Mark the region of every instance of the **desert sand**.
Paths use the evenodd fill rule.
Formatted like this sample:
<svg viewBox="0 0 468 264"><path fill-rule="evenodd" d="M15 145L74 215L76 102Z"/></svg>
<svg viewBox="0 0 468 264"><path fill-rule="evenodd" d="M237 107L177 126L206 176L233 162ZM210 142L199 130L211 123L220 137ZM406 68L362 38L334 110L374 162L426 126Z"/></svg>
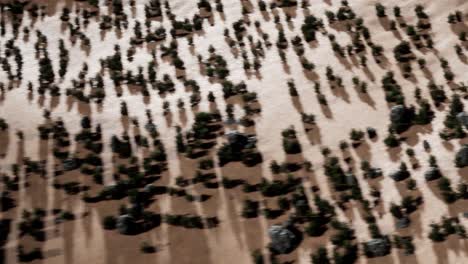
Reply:
<svg viewBox="0 0 468 264"><path fill-rule="evenodd" d="M168 36L164 41L134 45L135 51L132 62L127 60L127 53L136 20L145 28L145 0L137 0L133 7L125 4L124 12L128 15L128 28L101 30L95 16L81 30L90 40L90 47L83 47L81 39L71 44L68 26L60 20L62 7L67 7L71 10L91 8L84 3L68 1L34 1L45 6L45 16L34 19L25 14L15 44L21 51L24 63L22 81L10 81L6 72L0 69L0 81L5 86L0 98L0 116L8 125L8 129L0 133L0 173L12 178L12 164L20 164L20 190L10 193L16 202L16 207L0 213L0 218L12 220L11 228L0 259L7 263L18 263L16 247L21 244L27 249L41 247L44 257L30 263L121 264L140 263L252 263L251 253L258 249L267 257L269 240L268 226L286 221L289 214L284 214L275 219L268 219L261 215L255 218L241 217L243 202L247 197L275 209L277 198L265 197L258 192L245 193L241 186L230 189L222 187L208 189L201 183L184 188L193 195L207 194L211 197L203 202L190 202L182 197L158 195L147 209L158 214L194 214L208 217L217 216L220 224L215 228L191 229L164 224L140 234L130 236L102 228L104 216L117 215L121 204L130 204L129 198L91 203L83 201L84 191L72 196L52 186L54 182L74 181L90 187L89 194L96 194L106 185L115 184L118 164L128 164L128 160L118 159L110 147L111 137L126 131L131 138L135 135L149 135L143 127L147 121L146 112L149 108L167 155L167 170L162 172L155 185L176 187L176 177L193 178L197 169L197 159L190 159L177 152L175 137L177 125L186 133L193 126L195 113L219 110L223 120L227 120L226 104L233 104L235 119L245 116L239 97L224 100L221 83L203 74L197 55L208 58L210 45L226 60L232 83L245 82L248 90L257 93L260 113L254 115L255 127L245 127L237 123L224 125L222 131L236 130L256 135L257 147L264 161L253 167L246 167L240 162L233 162L210 170L220 182L223 176L258 183L263 179L285 179L286 174L276 175L270 171L270 161L302 163L305 159L313 164L313 172L301 169L292 174L301 178L309 203L313 204L312 186L319 187L320 196L335 205L339 195L334 191L323 170L325 159L321 152L326 147L339 158L343 168L349 168L343 159L349 157L365 199L373 200L370 194L371 186L381 192L381 204L372 210L381 232L388 235L412 235L415 248L415 254L407 256L395 247L388 256L370 259L359 253L358 263L468 263L468 245L466 240L451 235L445 242L435 243L428 238L431 223L440 221L442 216L459 216L462 226L468 224L462 213L467 210L467 201L462 199L450 205L442 200L436 182L427 182L424 177L430 155L434 155L444 176L451 180L453 187L468 178L468 170L454 167L455 152L468 142L467 138L443 141L440 137L449 103L435 108L426 86L431 82L442 85L449 99L454 91L445 79L438 58L446 58L455 77L454 85L464 82L468 65L459 58L452 47L459 42L456 28L447 23L447 15L457 10L468 13L468 3L460 0L439 1L423 0L393 1L357 0L349 1L350 6L369 28L373 42L383 47L386 62L377 64L368 47L365 54L368 58L366 68L349 57L341 58L333 52L328 36L319 32L314 43L303 42L306 58L316 66L312 72L305 71L291 44L285 50L287 61L283 63L275 46L280 26L289 42L295 36L302 36L301 29L305 16L311 14L323 19L327 33L335 35L337 42L344 46L351 43L350 35L340 26L330 26L324 14L326 10L337 11L341 1L328 0L310 1L309 8L274 8L260 13L257 1L223 0L224 13L214 11L210 19L203 22L203 30L193 34L193 45L189 45L188 37L177 38L178 52L185 65L185 78L199 83L201 100L198 106L190 107L191 90L185 87L170 60L161 56L161 46L169 44L172 37ZM37 126L62 119L71 138L82 130L80 123L83 116L89 116L94 127L99 123L102 129L104 185L95 184L91 177L76 170L54 177L54 169L61 166L61 161L55 157L53 140L40 140ZM418 86L434 108L435 116L430 125L415 125L401 135L407 139L398 148L389 148L382 142L388 133L390 105L386 102L380 79L389 71L393 71L397 82L401 85L407 105L417 105L414 92ZM412 49L415 55L426 60L426 71L421 70L413 61L413 78L405 79L393 56L393 48L408 37L402 27L394 31L389 29L389 19L394 19L392 8L396 3L401 7L402 17L407 24L416 24L415 5L423 5L433 27L429 31L435 45L432 50ZM117 43L122 51L123 68L137 74L139 66L146 67L152 60L151 51L156 50L156 70L158 81L167 73L174 82L176 91L162 95L150 88L150 96L143 96L138 87L124 84L116 88L107 72L101 72L101 60L113 55ZM55 84L60 88L61 96L37 93L39 68L34 46L37 40L36 29L47 37L47 49L55 72L59 69L59 40L63 39L69 53L68 73L61 79L56 72ZM241 53L243 48L252 60L249 41L245 40L245 46L230 48L224 35L225 27L232 31L232 24L241 19L251 22L246 34L251 35L254 43L263 40L260 34L268 32L272 46L265 49L258 72L245 73ZM75 213L75 220L56 224L52 214L45 217L46 240L41 243L27 236L20 237L17 225L21 220L23 209L42 208L48 212L58 208ZM88 67L85 80L101 74L104 81L106 95L101 104L81 102L65 94L83 67L84 62ZM424 202L410 217L412 226L401 230L395 228L393 216L389 213L390 203L400 203L403 195L423 196ZM321 244L333 252L328 230L321 238L305 236L298 248L291 253L278 256L279 260L310 264L310 256ZM337 219L346 222L355 230L358 243L371 239L359 202L351 200L344 211L336 207ZM343 140L348 140L351 129L364 130L368 127L375 128L378 136L374 141L366 137L360 146L341 151L338 144ZM289 155L283 151L281 132L292 125L303 149L301 154ZM196 1L170 0L169 4L177 19L192 18L198 10ZM406 163L417 186L416 190L408 190L404 184L393 181L388 174L398 168L402 160ZM383 177L371 180L364 178L359 168L362 159L383 170ZM27 174L23 167L25 158L35 161L45 161L46 175ZM5 12L1 17L6 21L6 34L0 37L0 52L4 52L7 41L13 37L11 18ZM327 65L343 80L343 87L333 89L325 76ZM322 92L328 102L328 106L319 105L314 89L314 83L320 83ZM132 143L134 154L141 165L149 151ZM144 254L139 250L141 241L147 241L157 247L157 253ZM301 113L313 114L316 119L311 131L306 131L307 125L302 122ZM227 140L221 135L216 139L217 145L204 157L217 161L216 150ZM368 84L368 94L361 93L351 81L354 76ZM83 156L88 152L72 139L68 151ZM374 5L378 2L387 7L387 18L377 18ZM164 13L164 19L152 21L152 28L172 26ZM293 79L299 96L290 97L287 82ZM100 16L109 13L105 1L100 1ZM120 113L122 100L128 105L128 118ZM413 159L404 153L409 147L416 151ZM431 144L431 152L427 153L423 146L424 139ZM170 114L164 114L163 102L169 102ZM215 103L206 100L210 91L216 96ZM241 14L243 5L252 11L246 15ZM43 118L44 109L50 111L50 119ZM185 103L183 110L176 107L180 99ZM33 92L27 91L28 83L34 84ZM31 28L28 37L23 30L24 26ZM420 168L410 168L416 159ZM24 139L17 138L17 131L22 131ZM291 14L292 21L286 22L286 14ZM139 128L132 123L133 118L139 121ZM86 84L85 93L91 92L91 87ZM254 21L260 21L260 28L255 28ZM280 24L274 22L274 16L279 16ZM468 100L462 99L466 109Z"/></svg>

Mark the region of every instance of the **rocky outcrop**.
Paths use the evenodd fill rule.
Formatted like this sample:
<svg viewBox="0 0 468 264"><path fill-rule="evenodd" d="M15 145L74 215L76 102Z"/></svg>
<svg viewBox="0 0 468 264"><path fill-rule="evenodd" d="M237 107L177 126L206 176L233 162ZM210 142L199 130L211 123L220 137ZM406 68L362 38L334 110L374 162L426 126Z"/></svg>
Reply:
<svg viewBox="0 0 468 264"><path fill-rule="evenodd" d="M398 229L402 229L408 227L410 224L411 223L409 218L406 216L402 216L404 217L398 218L396 219L395 226Z"/></svg>
<svg viewBox="0 0 468 264"><path fill-rule="evenodd" d="M405 120L406 112L406 108L402 105L396 105L391 108L390 119L392 123L400 123Z"/></svg>
<svg viewBox="0 0 468 264"><path fill-rule="evenodd" d="M468 127L468 113L466 112L460 112L462 113L458 113L456 117L457 119L463 126Z"/></svg>
<svg viewBox="0 0 468 264"><path fill-rule="evenodd" d="M117 226L116 224L117 229L121 234L128 235L133 234L135 230L135 219L129 215L125 214L120 216L119 216L117 220Z"/></svg>
<svg viewBox="0 0 468 264"><path fill-rule="evenodd" d="M69 171L74 170L79 168L79 163L77 159L73 158L69 158L69 159L64 160L63 164L63 168L65 171Z"/></svg>
<svg viewBox="0 0 468 264"><path fill-rule="evenodd" d="M240 132L236 131L231 131L225 134L228 141L228 144L233 147L239 149L251 148L255 147L256 142L256 138L253 136L246 135Z"/></svg>
<svg viewBox="0 0 468 264"><path fill-rule="evenodd" d="M457 153L455 157L455 162L456 166L460 168L468 166L468 145L464 145Z"/></svg>
<svg viewBox="0 0 468 264"><path fill-rule="evenodd" d="M299 238L294 231L294 227L288 223L281 225L274 225L269 228L268 233L271 241L269 246L271 251L281 254L285 254L290 252L297 247L298 243L300 242L300 238Z"/></svg>
<svg viewBox="0 0 468 264"><path fill-rule="evenodd" d="M379 257L384 256L390 253L391 248L391 244L388 238L387 237L384 237L380 238L376 238L369 241L364 244L364 245L366 256L371 257Z"/></svg>

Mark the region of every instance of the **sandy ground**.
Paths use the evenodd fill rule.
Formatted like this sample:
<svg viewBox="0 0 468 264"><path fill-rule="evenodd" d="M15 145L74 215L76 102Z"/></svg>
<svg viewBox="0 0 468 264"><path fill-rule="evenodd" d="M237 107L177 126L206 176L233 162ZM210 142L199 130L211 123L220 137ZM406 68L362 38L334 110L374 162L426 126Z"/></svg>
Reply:
<svg viewBox="0 0 468 264"><path fill-rule="evenodd" d="M388 151L382 141L387 131L389 110L380 83L381 78L387 71L392 70L403 89L408 103L414 103L414 88L420 87L427 98L429 77L414 66L415 80L405 80L394 62L392 49L400 41L391 31L383 29L388 22L376 18L373 0L352 0L350 5L370 29L373 41L383 46L389 63L380 67L369 54L368 67L364 69L351 61L341 62L333 53L326 37L318 34L318 46L306 48L305 56L316 65L316 78L305 75L293 49L287 50L288 61L286 67L281 61L275 48L268 49L259 76L245 76L240 55L229 48L223 35L225 25L230 25L242 17L239 1L224 1L225 16L215 13L213 26L205 22L203 35L194 35L194 50L190 49L186 39L178 39L180 57L184 59L188 79L195 79L200 85L203 100L198 108L199 112L213 107L205 98L210 90L216 95L216 106L225 116L221 87L200 74L196 54L206 55L210 44L227 59L233 81L245 81L249 89L258 93L262 112L256 119L255 131L258 137L258 147L266 162L256 168L246 168L239 164L231 164L215 171L219 179L223 175L256 181L263 177L273 179L269 168L270 160L282 161L302 158L312 161L316 169L313 174L300 171L299 175L309 178L305 185L319 185L322 196L332 199L334 195L322 171L323 158L319 151L326 145L337 155L342 155L338 147L339 140L348 139L350 129L376 128L380 138L375 142L367 141L362 146L347 153L357 165L364 159L388 173L399 166L400 161L411 163L404 151L411 146L414 150L422 168L412 171L412 177L418 182L418 191L426 201L412 217L412 228L400 233L413 234L417 252L412 256L404 256L396 250L389 256L373 260L359 259L363 263L467 263L468 243L455 239L436 245L427 239L428 225L442 216L460 214L468 203L461 201L449 207L442 201L435 184L426 183L423 176L429 155L423 151L422 140L428 140L443 172L454 184L468 177L467 170L457 170L453 165L454 153L463 142L458 141L442 142L437 135L443 127L445 108L439 109L431 126L414 127L406 133L408 143L395 150ZM17 208L1 215L18 220L23 209L41 207L49 209L64 208L78 213L89 212L87 216L60 226L57 233L51 222L47 241L41 245L47 258L32 263L123 263L250 263L250 251L265 248L269 241L266 232L268 225L283 221L284 217L270 221L262 217L246 220L239 215L246 195L239 187L235 190L215 189L210 191L211 199L203 203L188 203L183 198L159 197L152 209L161 212L217 215L221 221L219 228L203 230L192 230L165 225L138 236L130 237L103 230L100 223L104 216L116 213L122 201L85 205L78 196L68 196L50 186L52 179L50 174L46 181L37 177L30 179L31 187L20 190ZM34 53L35 33L25 40L20 32L18 44L22 51L25 63L22 82L19 87L4 93L0 99L0 115L10 126L9 135L2 135L2 151L6 154L0 161L2 171L10 172L9 165L26 157L36 160L46 159L49 168L55 166L51 148L39 141L36 127L44 122L43 109L50 109L53 118L62 117L71 135L80 132L79 121L83 115L91 115L94 124L101 123L105 142L109 142L111 134L120 134L128 122L120 117L120 103L123 99L128 104L130 116L145 122L145 110L150 108L169 157L169 169L159 183L174 184L176 177L182 175L192 176L197 163L177 155L175 147L175 124L187 129L192 125L194 113L189 107L181 113L176 106L177 100L182 98L188 106L190 93L185 90L182 83L176 82L176 92L165 96L164 100L171 103L172 115L163 117L162 100L153 90L151 97L145 99L123 87L123 96L118 98L114 89L107 89L107 96L101 108L72 101L63 96L56 98L36 94L29 96L26 86L29 81L36 83L38 68ZM438 84L446 83L437 57L448 59L458 82L465 81L464 75L468 68L456 55L453 46L458 40L457 36L446 22L448 14L455 10L468 11L468 4L461 0L438 1L422 0L410 0L399 3L406 23L416 24L413 8L417 4L424 5L433 25L432 34L437 52L415 53L426 59L431 78ZM124 52L128 49L134 21L144 17L143 5L145 1L137 1L136 8L127 11L132 15L128 31L101 33L97 23L91 23L84 31L91 40L92 47L88 54L77 45L67 44L71 57L67 77L59 83L61 87L68 88L85 61L89 67L88 76L94 76L99 70L99 59L112 55L114 45L119 44ZM47 36L54 68L58 69L58 39L67 37L59 34L64 31L58 16L65 1L48 1L48 16L33 22L26 16L22 25L33 25ZM358 175L364 195L368 197L371 184L381 190L383 202L381 209L385 214L377 220L383 233L395 234L392 216L388 212L389 202L399 202L405 187L399 186L387 177L371 183ZM291 125L295 127L304 150L303 157L287 157L282 149L280 132ZM300 247L285 259L297 259L297 263L310 263L309 255L319 245L326 243L325 238L315 239L307 238ZM340 211L340 217L353 225L359 240L364 241L369 238L368 230L357 208L351 208L346 214ZM270 32L271 42L275 43L277 35L272 13L264 14L256 11L248 16L251 21L261 20L261 31ZM125 68L137 72L138 66L146 66L151 59L146 44L138 47L133 63L124 60ZM291 23L284 22L284 12L278 10L287 38L299 35L304 13L300 9ZM196 2L180 0L170 0L173 12L181 16L192 16L196 9ZM340 91L332 91L325 77L325 67L330 65L343 80L345 88ZM340 1L313 1L310 12L325 19L324 10L337 10ZM6 250L6 263L16 263L17 230L14 226ZM316 114L317 125L312 133L305 133L300 112ZM325 110L317 101L313 87L313 81L319 81L330 105ZM104 152L107 185L112 183L112 156L107 143ZM160 247L160 252L149 255L140 254L139 247L140 241L150 241ZM354 75L369 83L367 97L354 90L351 80ZM174 68L164 61L158 60L158 78L166 73L175 76ZM342 45L351 43L348 33L328 28ZM300 97L292 100L288 93L287 80L294 78ZM24 131L25 141L20 144L15 135L17 130ZM253 26L248 30L255 40L261 39ZM388 7L388 15L395 1L379 1ZM0 79L4 84L8 82L4 72L0 70ZM69 175L82 181L90 181L79 175ZM106 84L112 88L111 80L105 75ZM194 187L193 191L207 193L202 188ZM9 37L1 37L0 42L3 46ZM453 92L445 85L448 96ZM400 29L401 39L407 35ZM259 194L247 196L261 199Z"/></svg>

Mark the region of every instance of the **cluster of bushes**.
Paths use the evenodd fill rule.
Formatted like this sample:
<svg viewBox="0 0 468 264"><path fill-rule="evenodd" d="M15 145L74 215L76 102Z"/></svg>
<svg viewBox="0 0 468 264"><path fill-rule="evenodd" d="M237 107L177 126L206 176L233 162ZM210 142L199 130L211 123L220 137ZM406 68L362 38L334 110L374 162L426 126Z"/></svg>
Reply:
<svg viewBox="0 0 468 264"><path fill-rule="evenodd" d="M0 195L0 212L5 212L12 208L16 207L15 200L10 197L9 192L5 191L2 191Z"/></svg>
<svg viewBox="0 0 468 264"><path fill-rule="evenodd" d="M331 262L326 248L322 246L320 246L315 252L310 255L311 261L312 264L330 264Z"/></svg>
<svg viewBox="0 0 468 264"><path fill-rule="evenodd" d="M316 32L323 28L323 22L319 19L312 15L308 15L305 19L304 23L301 28L303 34L306 41L308 42L315 41L316 39Z"/></svg>
<svg viewBox="0 0 468 264"><path fill-rule="evenodd" d="M27 235L33 236L35 240L40 241L45 241L45 232L44 230L45 226L44 219L46 215L45 211L41 209L36 209L32 212L25 210L23 211L21 220L18 224L19 234L20 237Z"/></svg>
<svg viewBox="0 0 468 264"><path fill-rule="evenodd" d="M341 5L336 13L336 14L331 11L327 10L325 13L330 24L332 24L338 20L339 21L345 21L352 20L356 18L356 14L354 12L349 6L347 2L348 1L342 1Z"/></svg>
<svg viewBox="0 0 468 264"><path fill-rule="evenodd" d="M413 119L413 124L420 125L425 125L430 124L434 117L434 113L432 110L430 105L427 101L423 100L420 104L420 107L418 111L415 115Z"/></svg>
<svg viewBox="0 0 468 264"><path fill-rule="evenodd" d="M150 0L145 6L144 11L145 9L145 15L147 19L158 18L158 17L162 16L162 8L161 1L159 0Z"/></svg>
<svg viewBox="0 0 468 264"><path fill-rule="evenodd" d="M370 163L369 162L364 160L364 161L361 162L361 170L363 171L363 175L365 179L366 178L374 179L379 177L382 176L382 170L379 168L372 167Z"/></svg>
<svg viewBox="0 0 468 264"><path fill-rule="evenodd" d="M391 112L390 119L391 123L389 128L390 134L385 140L385 144L391 147L398 146L398 142L393 134L394 132L398 133L402 133L408 129L413 125L425 125L430 124L434 117L434 113L431 108L429 103L425 102L422 102L419 109L417 113L415 113L415 109L413 106L407 107L403 105L399 105L392 107Z"/></svg>
<svg viewBox="0 0 468 264"><path fill-rule="evenodd" d="M414 107L407 107L403 105L396 105L398 106L394 106L391 110L390 119L391 123L389 128L397 133L401 133L407 130L413 123L413 121L415 117L415 112Z"/></svg>
<svg viewBox="0 0 468 264"><path fill-rule="evenodd" d="M67 71L67 69L69 61L69 53L65 46L64 41L61 39L60 38L59 45L59 66L60 64L59 71L59 75L62 79L64 77Z"/></svg>
<svg viewBox="0 0 468 264"><path fill-rule="evenodd" d="M304 167L307 171L311 171L312 166L309 162L305 162L301 167L301 164L296 163L292 162L284 162L280 164L278 164L274 159L270 164L270 169L273 174L286 173L290 173L298 170L302 167Z"/></svg>
<svg viewBox="0 0 468 264"><path fill-rule="evenodd" d="M9 127L7 122L6 122L4 118L0 118L0 131L4 131L8 129L8 127Z"/></svg>
<svg viewBox="0 0 468 264"><path fill-rule="evenodd" d="M451 13L449 14L447 19L449 24L454 24L463 22L463 13L460 11L458 10L454 12L456 13Z"/></svg>
<svg viewBox="0 0 468 264"><path fill-rule="evenodd" d="M144 253L150 254L151 253L155 253L157 249L156 248L156 247L145 241L141 243L140 250Z"/></svg>
<svg viewBox="0 0 468 264"><path fill-rule="evenodd" d="M462 238L467 238L465 227L460 223L458 217L454 217L450 218L442 217L441 222L439 223L433 223L430 225L431 229L428 236L432 241L437 242L441 242L446 240L449 235L455 234Z"/></svg>
<svg viewBox="0 0 468 264"><path fill-rule="evenodd" d="M402 181L410 177L411 175L409 171L408 170L406 163L402 162L401 163L399 169L393 172L389 175L390 177L391 178L396 181Z"/></svg>
<svg viewBox="0 0 468 264"><path fill-rule="evenodd" d="M339 163L339 159L336 157L328 157L324 165L325 174L329 179L333 186L336 191L344 191L350 189L353 184L354 180L351 175L346 175L344 171L341 167Z"/></svg>
<svg viewBox="0 0 468 264"><path fill-rule="evenodd" d="M297 6L298 2L297 0L278 0L277 3L275 3L277 6L282 8L287 7L292 7Z"/></svg>
<svg viewBox="0 0 468 264"><path fill-rule="evenodd" d="M39 60L39 81L42 87L53 83L55 79L55 74L52 65L52 61L46 56Z"/></svg>
<svg viewBox="0 0 468 264"><path fill-rule="evenodd" d="M37 259L43 259L43 253L41 249L39 248L35 248L28 252L25 252L24 248L22 245L18 245L17 252L17 257L19 262L30 262Z"/></svg>
<svg viewBox="0 0 468 264"><path fill-rule="evenodd" d="M259 163L263 161L261 154L257 151L253 149L237 149L228 144L224 144L218 151L218 155L219 161L221 166L233 161L241 161L247 166L254 166Z"/></svg>
<svg viewBox="0 0 468 264"><path fill-rule="evenodd" d="M397 45L393 50L395 59L399 62L402 63L407 62L413 59L414 59L414 55L412 53L410 44L406 41L403 41Z"/></svg>
<svg viewBox="0 0 468 264"><path fill-rule="evenodd" d="M308 215L309 215L307 219L307 224L305 228L305 232L310 236L314 237L321 236L328 229L327 225L332 219L335 215L335 211L334 206L329 203L328 201L323 199L318 196L314 196L314 201L317 211L315 212L310 211Z"/></svg>
<svg viewBox="0 0 468 264"><path fill-rule="evenodd" d="M170 32L173 37L183 37L196 31L199 31L203 29L203 18L201 17L197 14L195 14L192 20L186 19L182 21L178 21L174 19L171 20L172 24L172 28Z"/></svg>
<svg viewBox="0 0 468 264"><path fill-rule="evenodd" d="M263 178L261 183L260 186L260 190L263 196L270 197L272 197L286 194L291 192L295 190L301 183L301 179L299 178L295 178L291 175L288 175L287 179L284 181L279 180L275 180L270 182L267 180Z"/></svg>
<svg viewBox="0 0 468 264"><path fill-rule="evenodd" d="M241 94L246 94L248 93L246 84L243 82L241 82L237 84L235 84L230 81L227 80L222 82L222 89L224 98L227 99L233 96L235 96Z"/></svg>
<svg viewBox="0 0 468 264"><path fill-rule="evenodd" d="M228 142L219 148L217 153L220 165L222 166L230 162L238 161L242 161L246 166L254 166L259 163L263 161L262 155L256 150L256 146L255 139L251 136L247 136L237 132L231 132L228 136Z"/></svg>
<svg viewBox="0 0 468 264"><path fill-rule="evenodd" d="M396 247L394 248L403 249L404 255L410 255L414 254L415 248L412 237L410 236L404 236L394 235L393 238L393 245Z"/></svg>
<svg viewBox="0 0 468 264"><path fill-rule="evenodd" d="M331 222L331 226L335 229L336 233L332 235L331 240L332 244L335 246L333 254L333 258L336 263L353 263L357 260L358 248L357 244L354 243L355 238L355 234L354 230L349 227L346 223L340 222L335 220Z"/></svg>
<svg viewBox="0 0 468 264"><path fill-rule="evenodd" d="M376 15L379 17L386 17L386 7L381 4L382 3L377 3L376 5L375 3Z"/></svg>
<svg viewBox="0 0 468 264"><path fill-rule="evenodd" d="M414 198L410 196L404 196L402 200L400 205L395 204L391 202L390 209L390 213L397 219L407 218L409 222L408 215L417 210L418 206L422 204L423 201L421 197Z"/></svg>
<svg viewBox="0 0 468 264"><path fill-rule="evenodd" d="M404 96L402 92L401 86L398 84L394 78L394 76L393 72L387 72L385 76L382 79L382 85L385 92L385 97L386 101L390 103L403 104L404 102Z"/></svg>
<svg viewBox="0 0 468 264"><path fill-rule="evenodd" d="M214 49L212 49L210 53L210 57L204 62L204 64L206 68L206 74L210 77L218 78L220 80L224 80L229 76L230 72L226 61L222 56L215 53Z"/></svg>
<svg viewBox="0 0 468 264"><path fill-rule="evenodd" d="M458 199L468 199L468 186L465 182L460 182L457 186L456 190L455 190L451 187L451 183L449 179L445 177L441 176L437 184L438 187L441 193L443 200L447 203L453 203Z"/></svg>
<svg viewBox="0 0 468 264"><path fill-rule="evenodd" d="M457 94L453 94L449 110L445 118L444 124L448 131L441 132L440 135L443 139L462 138L466 137L466 132L464 132L463 125L465 125L461 122L461 118L457 117L464 112L464 106L459 95Z"/></svg>
<svg viewBox="0 0 468 264"><path fill-rule="evenodd" d="M136 202L144 204L148 202L153 195L158 194L166 193L168 190L168 188L163 186L154 186L148 184L155 180L155 177L150 177L139 172L139 167L129 167L121 166L119 169L119 173L123 173L128 175L129 179L121 179L117 181L114 185L105 186L97 195L93 197L86 193L83 198L84 202L93 203L105 200L118 200L130 195ZM134 189L144 187L145 187L145 190L140 192L135 193Z"/></svg>
<svg viewBox="0 0 468 264"><path fill-rule="evenodd" d="M429 82L428 88L430 92L430 95L436 106L440 106L439 105L447 100L447 97L444 90L442 86L439 86L432 82L430 84Z"/></svg>
<svg viewBox="0 0 468 264"><path fill-rule="evenodd" d="M218 117L214 114L205 112L199 112L201 113L197 113L195 117L195 121L190 132L191 132L188 136L192 137L195 139L210 139L214 136L213 134L216 130L217 126L214 126L213 123L217 121Z"/></svg>
<svg viewBox="0 0 468 264"><path fill-rule="evenodd" d="M160 94L163 94L167 92L174 92L175 90L175 85L170 76L166 74L164 74L162 80L156 80L155 84L154 82L154 87L158 90Z"/></svg>
<svg viewBox="0 0 468 264"><path fill-rule="evenodd" d="M114 48L115 52L114 55L111 56L102 61L102 65L107 68L109 69L111 78L113 81L115 85L119 85L120 83L123 79L123 75L122 70L123 72L123 67L120 50L120 46L116 45Z"/></svg>
<svg viewBox="0 0 468 264"><path fill-rule="evenodd" d="M283 143L283 147L284 151L288 154L297 154L302 152L302 149L298 139L297 140L296 132L293 127L288 128L282 131Z"/></svg>
<svg viewBox="0 0 468 264"><path fill-rule="evenodd" d="M131 157L132 153L132 149L130 141L128 136L124 135L120 140L117 136L113 135L111 139L111 148L113 152L117 154L122 158L127 158Z"/></svg>
<svg viewBox="0 0 468 264"><path fill-rule="evenodd" d="M187 228L211 228L216 227L219 223L219 221L217 217L212 217L202 218L201 216L193 215L175 215L167 214L163 216L163 221L168 224L176 226L181 226Z"/></svg>
<svg viewBox="0 0 468 264"><path fill-rule="evenodd" d="M245 218L253 218L258 217L259 213L259 202L246 199L245 201L244 199L243 207L241 215Z"/></svg>

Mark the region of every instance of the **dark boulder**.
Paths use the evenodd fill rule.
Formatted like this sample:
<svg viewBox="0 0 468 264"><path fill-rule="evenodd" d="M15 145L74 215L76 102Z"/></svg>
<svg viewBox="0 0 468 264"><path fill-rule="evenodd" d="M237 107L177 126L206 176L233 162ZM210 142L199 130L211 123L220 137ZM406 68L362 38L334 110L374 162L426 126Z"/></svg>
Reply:
<svg viewBox="0 0 468 264"><path fill-rule="evenodd" d="M402 216L404 217L398 218L396 219L395 226L397 229L401 229L405 228L409 226L411 222L409 218L406 216Z"/></svg>
<svg viewBox="0 0 468 264"><path fill-rule="evenodd" d="M65 171L69 171L73 170L78 169L80 165L77 159L73 158L68 158L70 159L66 159L63 163L63 168Z"/></svg>
<svg viewBox="0 0 468 264"><path fill-rule="evenodd" d="M301 240L300 236L297 231L292 224L291 225L289 221L282 225L274 225L269 228L268 233L271 241L269 246L271 251L275 253L282 254L287 254L293 250L297 247Z"/></svg>
<svg viewBox="0 0 468 264"><path fill-rule="evenodd" d="M412 124L412 120L414 116L414 109L408 108L403 105L396 105L391 108L390 119L392 128L396 131L394 132L400 133L408 129Z"/></svg>
<svg viewBox="0 0 468 264"><path fill-rule="evenodd" d="M237 131L231 131L226 134L226 135L228 142L230 146L239 149L243 149L248 142L248 137L245 135Z"/></svg>
<svg viewBox="0 0 468 264"><path fill-rule="evenodd" d="M463 126L468 127L468 113L466 112L462 112L456 115L457 119Z"/></svg>
<svg viewBox="0 0 468 264"><path fill-rule="evenodd" d="M126 235L130 235L134 233L136 228L135 223L136 223L134 218L129 215L125 214L118 217L117 222L117 229L119 232L120 233Z"/></svg>
<svg viewBox="0 0 468 264"><path fill-rule="evenodd" d="M364 244L364 248L366 256L371 257L379 257L384 256L389 254L391 250L391 245L390 241L387 237L384 237L380 238L375 238L365 243Z"/></svg>
<svg viewBox="0 0 468 264"><path fill-rule="evenodd" d="M464 145L457 153L455 157L455 162L456 166L460 168L468 166L468 145Z"/></svg>

